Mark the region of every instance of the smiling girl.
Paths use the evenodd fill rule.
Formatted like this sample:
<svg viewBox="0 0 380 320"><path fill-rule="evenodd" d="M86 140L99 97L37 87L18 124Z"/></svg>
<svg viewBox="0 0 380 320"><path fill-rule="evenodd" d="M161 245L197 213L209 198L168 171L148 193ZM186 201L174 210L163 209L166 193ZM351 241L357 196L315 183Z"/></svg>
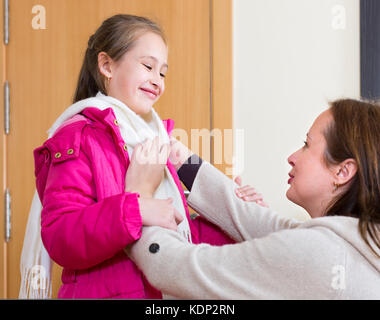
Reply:
<svg viewBox="0 0 380 320"><path fill-rule="evenodd" d="M190 220L188 208L181 184L175 169L168 159L169 153L169 135L175 124L171 119L162 121L152 107L165 92L165 76L168 69L168 50L165 38L159 26L146 18L129 15L116 15L106 20L89 40L72 105L56 120L49 132L49 139L34 152L37 192L34 204L40 203L40 214L30 215L30 221L41 218L41 232L42 242L39 248L28 250L28 229L25 239L21 266L30 274L27 261L36 261L42 265L41 258L45 249L48 257L63 267L62 284L57 298L162 298L161 293L149 285L142 273L123 251L127 245L140 238L142 226L156 225L177 231L186 241L194 243L205 242L216 245L231 243L231 239L217 227L201 218ZM137 179L128 175L127 170L135 154L145 155L144 161L151 164ZM145 188L139 184L139 180L145 181L156 169L163 174L152 176L150 188ZM34 288L25 289L23 280L20 297L27 297ZM50 263L45 267L49 280ZM160 162L155 157L158 151ZM33 254L39 257L28 259Z"/></svg>

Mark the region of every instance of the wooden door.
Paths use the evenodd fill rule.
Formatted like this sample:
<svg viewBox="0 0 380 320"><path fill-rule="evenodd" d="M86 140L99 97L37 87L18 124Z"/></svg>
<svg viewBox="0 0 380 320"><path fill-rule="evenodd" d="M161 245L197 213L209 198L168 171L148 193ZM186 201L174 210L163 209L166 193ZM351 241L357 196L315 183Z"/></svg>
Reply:
<svg viewBox="0 0 380 320"><path fill-rule="evenodd" d="M19 264L26 224L31 202L35 188L33 154L33 150L44 142L48 136L46 132L54 121L71 103L77 79L88 39L104 19L118 13L134 14L149 17L162 25L167 36L169 49L169 70L166 80L166 89L165 93L155 108L163 119L170 117L175 120L177 128L181 128L189 132L195 128L211 130L213 116L212 107L213 91L219 83L213 86L212 77L219 78L218 74L213 68L213 47L221 45L213 42L214 31L211 20L214 12L231 12L230 0L220 2L226 10L216 6L212 0L93 0L39 0L37 8L35 0L9 0L10 41L8 45L3 47L3 80L7 79L10 84L11 109L10 118L10 133L0 143L3 157L0 158L0 165L4 168L3 189L8 187L11 193L12 223L11 240L1 248L2 260L2 298L18 298L20 279ZM53 297L55 297L60 284L61 267L55 265L53 269ZM220 109L225 108L230 116L232 108L230 100L222 102ZM230 61L224 61L220 73L225 75L225 69L229 70ZM220 55L228 55L231 42L227 41L227 50ZM223 91L228 93L228 84L223 83ZM221 120L224 126L231 128L225 120ZM44 13L46 20L45 30L43 24Z"/></svg>

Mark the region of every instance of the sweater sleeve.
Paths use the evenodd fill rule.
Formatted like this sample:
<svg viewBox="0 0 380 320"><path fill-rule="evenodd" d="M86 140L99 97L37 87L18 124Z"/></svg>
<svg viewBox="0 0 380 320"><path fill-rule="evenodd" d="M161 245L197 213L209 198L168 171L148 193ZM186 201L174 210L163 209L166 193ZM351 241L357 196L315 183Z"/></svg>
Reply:
<svg viewBox="0 0 380 320"><path fill-rule="evenodd" d="M72 158L64 161L52 163L48 161L40 164L36 171L36 178L43 209L41 215L41 236L45 247L51 258L62 267L73 269L85 269L96 265L112 257L130 243L138 239L141 234L142 222L139 207L138 194L122 192L114 194L102 199L98 199L96 191L91 163L83 150L76 155L76 151L72 154ZM38 183L40 178L38 173L49 172L41 179L46 182L43 190L42 185ZM38 152L47 153L42 147Z"/></svg>
<svg viewBox="0 0 380 320"><path fill-rule="evenodd" d="M191 226L196 229L197 237L197 243L205 243L213 245L221 245L234 243L234 241L222 230L217 226L213 224L201 216L198 215L195 219L191 221ZM179 169L177 173L180 179L188 190L191 191L195 178L200 167L203 161L198 155L194 154L186 160Z"/></svg>
<svg viewBox="0 0 380 320"><path fill-rule="evenodd" d="M300 228L275 232L265 237L235 244L220 246L213 246L205 244L193 245L184 242L176 232L156 227L144 227L140 240L126 248L126 252L142 271L152 285L163 292L181 299L330 299L339 298L340 291L334 289L331 284L334 278L333 268L337 265L345 265L345 251L330 238L329 232L313 229ZM153 243L155 250L151 250Z"/></svg>

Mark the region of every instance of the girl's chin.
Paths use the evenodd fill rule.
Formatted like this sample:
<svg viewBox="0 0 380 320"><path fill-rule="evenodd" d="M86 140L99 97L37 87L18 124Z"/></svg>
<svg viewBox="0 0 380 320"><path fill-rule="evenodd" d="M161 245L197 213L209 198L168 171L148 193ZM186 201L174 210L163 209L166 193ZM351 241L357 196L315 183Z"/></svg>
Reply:
<svg viewBox="0 0 380 320"><path fill-rule="evenodd" d="M132 108L131 109L137 114L141 116L147 116L151 113L153 105L143 105L143 106L139 106Z"/></svg>

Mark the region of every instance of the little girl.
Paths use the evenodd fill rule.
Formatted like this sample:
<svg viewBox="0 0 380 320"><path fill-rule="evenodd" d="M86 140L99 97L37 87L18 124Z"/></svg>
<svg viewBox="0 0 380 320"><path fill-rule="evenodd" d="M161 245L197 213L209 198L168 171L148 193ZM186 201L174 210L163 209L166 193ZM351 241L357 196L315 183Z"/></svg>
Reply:
<svg viewBox="0 0 380 320"><path fill-rule="evenodd" d="M63 267L62 284L57 298L150 298L162 298L161 294L148 283L141 272L123 251L127 245L139 239L143 225L157 225L176 230L188 241L195 243L205 242L215 245L219 245L233 242L219 228L200 218L191 221L183 191L174 166L168 161L170 136L174 124L172 120L162 121L152 107L164 92L168 53L165 38L159 26L146 18L129 15L116 15L106 20L89 40L74 99L74 104L64 111L49 131L49 139L34 151L37 190L28 222L21 263L23 275L20 297L24 298L33 295L34 288L26 287L34 274L24 266L32 261L43 266L47 256ZM150 148L161 148L161 160L154 166L161 166L163 174L151 190L143 190L138 184L138 179L129 179L127 171L130 162L130 158L136 148L143 148L148 158ZM41 235L43 246L30 245L28 232L37 232L30 226L41 217ZM50 290L50 265L45 263L44 273L40 280L47 280L48 284L38 287L39 291ZM38 204L40 205L40 215L36 215ZM32 253L40 258L29 258ZM248 194L249 187L241 190ZM149 165L145 174L149 177ZM50 292L46 293L42 297L48 297Z"/></svg>

